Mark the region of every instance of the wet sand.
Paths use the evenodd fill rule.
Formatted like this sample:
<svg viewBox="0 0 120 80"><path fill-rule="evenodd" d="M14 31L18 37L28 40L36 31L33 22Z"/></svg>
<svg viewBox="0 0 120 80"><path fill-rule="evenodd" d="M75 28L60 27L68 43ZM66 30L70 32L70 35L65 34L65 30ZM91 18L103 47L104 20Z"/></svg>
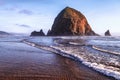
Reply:
<svg viewBox="0 0 120 80"><path fill-rule="evenodd" d="M66 58L51 52L50 52L35 48L19 42L0 42L0 80L115 80L111 78L97 72L85 66L79 62L75 61L71 59Z"/></svg>

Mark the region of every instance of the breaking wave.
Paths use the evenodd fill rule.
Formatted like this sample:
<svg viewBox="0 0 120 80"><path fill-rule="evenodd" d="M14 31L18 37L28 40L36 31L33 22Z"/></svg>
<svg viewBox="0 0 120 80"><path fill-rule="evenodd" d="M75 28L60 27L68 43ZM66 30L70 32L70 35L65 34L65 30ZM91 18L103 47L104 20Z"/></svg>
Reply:
<svg viewBox="0 0 120 80"><path fill-rule="evenodd" d="M101 48L100 48L97 46L92 46L93 49L104 52L116 55L120 56L120 53L118 52L113 51Z"/></svg>
<svg viewBox="0 0 120 80"><path fill-rule="evenodd" d="M97 54L93 52L89 52L83 50L83 51L79 52L79 49L75 47L76 48L72 47L66 47L62 45L63 46L59 46L51 45L52 46L45 45L41 45L37 43L29 41L30 40L24 40L21 42L23 42L31 46L39 48L53 52L66 57L79 60L81 62L85 65L94 69L95 70L100 72L108 76L110 76L115 78L119 80L120 80L120 62L116 59L112 57L110 57L108 55L111 54L116 56L120 55L120 53L118 52L108 50L95 45L91 46L92 49L94 49L103 53L97 53ZM79 46L77 45L80 45L81 47L81 44L80 43L70 42L68 43L70 44ZM104 52L107 53L110 53L108 54L107 54L108 57L106 57L106 54L105 55ZM103 58L107 58L107 59L107 61L104 60L106 60L106 59ZM110 58L111 59L110 61L108 60ZM86 46L87 45L83 45L82 46ZM83 47L80 49L85 48ZM110 64L113 63L115 64ZM87 54L89 53L89 55ZM106 62L105 64L104 62L105 62ZM108 64L107 62L108 61Z"/></svg>

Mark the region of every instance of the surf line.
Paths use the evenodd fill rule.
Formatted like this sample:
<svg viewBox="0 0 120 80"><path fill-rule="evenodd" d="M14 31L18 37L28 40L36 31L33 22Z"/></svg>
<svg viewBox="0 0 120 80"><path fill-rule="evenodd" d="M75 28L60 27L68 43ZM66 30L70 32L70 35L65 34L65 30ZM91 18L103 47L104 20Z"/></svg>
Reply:
<svg viewBox="0 0 120 80"><path fill-rule="evenodd" d="M67 58L73 59L73 60L81 62L81 60L73 55L72 55L60 50L57 48L53 46L44 46L36 44L36 43L25 40L20 41L22 42L33 47L35 47L39 49L41 49L52 52Z"/></svg>
<svg viewBox="0 0 120 80"><path fill-rule="evenodd" d="M49 46L44 46L36 44L36 43L25 40L22 41L22 42L28 45L41 49L48 51L50 51L57 54L62 56L65 57L72 59L76 61L78 61L84 65L92 69L105 75L111 77L115 79L116 78L117 80L116 75L115 77L113 73L113 76L111 72L110 71L108 75L108 71L106 74L105 71L106 70L102 70L95 66L89 65L93 63L89 62L87 62L82 59L83 58L77 55L71 54L68 52L64 52L64 50L60 50L60 48L59 47ZM88 46L93 47L91 45ZM119 78L117 79L119 80ZM109 75L110 74L112 75ZM118 76L119 76L119 75L118 74Z"/></svg>
<svg viewBox="0 0 120 80"><path fill-rule="evenodd" d="M120 56L120 53L107 50L99 48L100 47L94 46L92 44L92 48L99 51L112 54L119 56Z"/></svg>

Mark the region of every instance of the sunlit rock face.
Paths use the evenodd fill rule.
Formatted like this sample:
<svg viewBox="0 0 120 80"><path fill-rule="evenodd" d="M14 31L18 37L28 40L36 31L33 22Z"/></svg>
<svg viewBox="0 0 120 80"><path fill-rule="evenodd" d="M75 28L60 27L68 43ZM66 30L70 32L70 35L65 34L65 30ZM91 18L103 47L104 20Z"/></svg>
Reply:
<svg viewBox="0 0 120 80"><path fill-rule="evenodd" d="M83 36L81 35L92 36L97 35L91 28L87 21L87 20L84 15L80 12L72 8L68 7L67 7L63 9L58 15L55 19L55 20L52 26L51 31L46 35L57 36L63 36L61 35L67 36L74 35L78 35Z"/></svg>
<svg viewBox="0 0 120 80"><path fill-rule="evenodd" d="M111 34L109 30L108 29L105 33L105 36L111 36Z"/></svg>

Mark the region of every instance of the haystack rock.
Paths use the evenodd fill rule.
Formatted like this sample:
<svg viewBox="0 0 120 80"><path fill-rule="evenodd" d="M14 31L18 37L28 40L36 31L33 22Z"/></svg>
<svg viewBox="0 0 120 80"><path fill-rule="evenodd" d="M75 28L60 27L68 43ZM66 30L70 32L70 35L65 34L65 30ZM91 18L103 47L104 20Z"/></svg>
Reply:
<svg viewBox="0 0 120 80"><path fill-rule="evenodd" d="M105 36L111 36L111 34L109 30L108 29L105 33Z"/></svg>
<svg viewBox="0 0 120 80"><path fill-rule="evenodd" d="M87 20L84 15L80 12L72 8L68 7L67 7L61 11L55 19L55 20L52 26L51 31L46 35L57 36L67 36L78 35L83 36L81 35L92 36L97 35L91 28L87 21Z"/></svg>
<svg viewBox="0 0 120 80"><path fill-rule="evenodd" d="M30 36L45 36L45 35L42 29L39 31L41 32L33 31Z"/></svg>

